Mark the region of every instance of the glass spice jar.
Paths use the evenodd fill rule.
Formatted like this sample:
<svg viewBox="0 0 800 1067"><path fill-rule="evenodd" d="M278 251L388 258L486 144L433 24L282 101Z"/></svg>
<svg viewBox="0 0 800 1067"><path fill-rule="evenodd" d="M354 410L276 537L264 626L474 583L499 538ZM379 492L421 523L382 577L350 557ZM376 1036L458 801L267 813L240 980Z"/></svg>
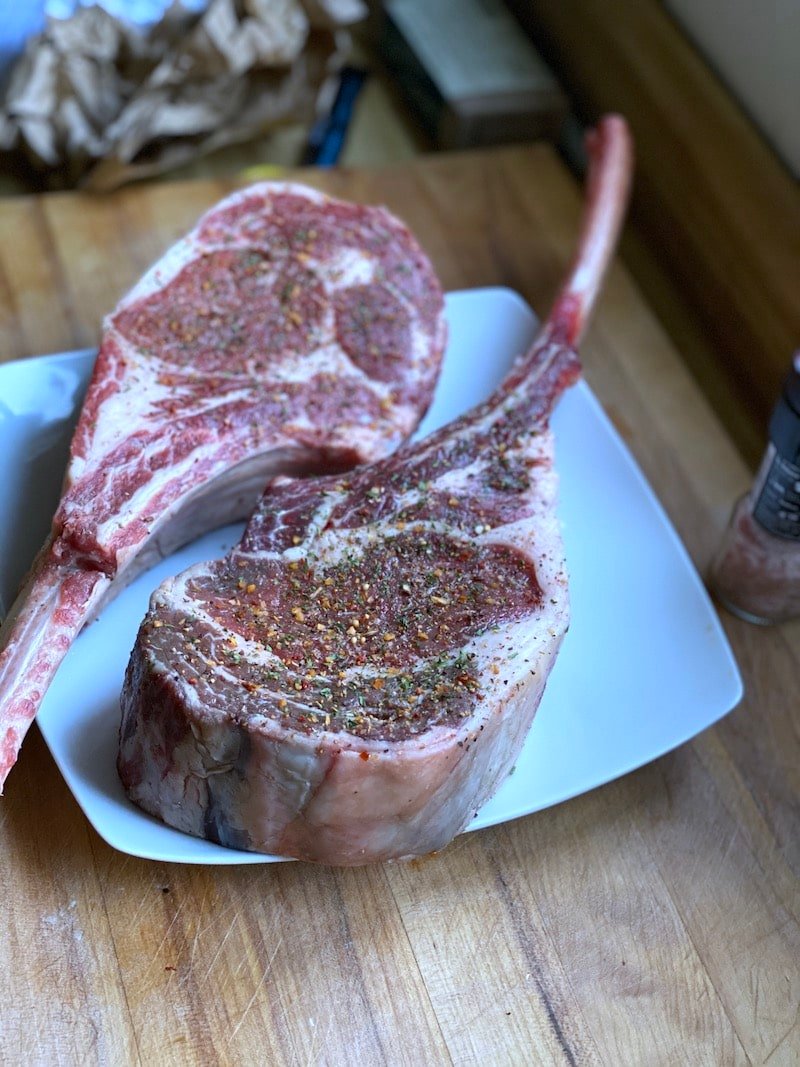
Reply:
<svg viewBox="0 0 800 1067"><path fill-rule="evenodd" d="M718 601L731 612L748 621L763 624L778 623L800 616L800 349L795 355L769 426L769 444L751 490L735 504L730 522L711 566L709 584Z"/></svg>

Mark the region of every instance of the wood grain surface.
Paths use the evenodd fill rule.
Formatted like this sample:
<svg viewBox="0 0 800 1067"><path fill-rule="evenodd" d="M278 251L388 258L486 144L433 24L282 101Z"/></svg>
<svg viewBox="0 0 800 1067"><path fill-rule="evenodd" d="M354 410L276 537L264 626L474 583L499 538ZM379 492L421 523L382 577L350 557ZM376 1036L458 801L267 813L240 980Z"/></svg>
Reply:
<svg viewBox="0 0 800 1067"><path fill-rule="evenodd" d="M604 110L622 110L632 127L637 147L637 188L632 207L632 225L623 253L700 382L747 458L756 464L769 414L793 351L800 343L800 189L795 179L709 64L659 0L507 0L564 85L584 121L593 122Z"/></svg>
<svg viewBox="0 0 800 1067"><path fill-rule="evenodd" d="M34 727L0 804L0 992L0 1059L3 1064L711 1064L796 1064L800 1058L800 628L761 629L724 617L745 679L746 699L726 719L677 751L602 789L516 822L461 837L440 855L409 863L340 871L297 864L224 868L169 865L138 860L114 851L89 828ZM430 159L384 171L308 172L300 177L338 195L389 205L420 234L448 289L495 284L514 286L540 312L546 311L572 247L579 217L580 193L550 149L542 146ZM102 199L65 194L0 202L0 360L94 344L102 316L156 256L229 187L221 183L139 186ZM626 271L615 267L583 349L587 377L621 430L701 569L706 566L734 496L748 481L745 466Z"/></svg>

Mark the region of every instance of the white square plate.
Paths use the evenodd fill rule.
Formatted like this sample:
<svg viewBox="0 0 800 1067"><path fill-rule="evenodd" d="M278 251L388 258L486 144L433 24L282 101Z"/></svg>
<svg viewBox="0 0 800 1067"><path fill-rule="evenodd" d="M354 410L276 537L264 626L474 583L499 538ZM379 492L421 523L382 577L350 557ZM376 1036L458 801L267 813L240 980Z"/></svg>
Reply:
<svg viewBox="0 0 800 1067"><path fill-rule="evenodd" d="M737 704L743 691L735 660L701 581L665 513L587 385L582 382L563 397L553 417L561 482L560 510L571 582L572 622L531 731L514 771L469 827L482 828L545 808L616 778L679 745L719 719ZM125 798L115 770L119 693L128 657L151 592L160 581L195 562L222 555L238 538L241 526L220 529L183 549L130 585L77 640L58 672L37 717L42 733L75 798L99 834L116 849L153 860L221 864L272 862L276 858L235 851L183 834L142 813ZM16 586L47 530L56 503L69 440L95 353L79 351L0 365L0 608L9 606ZM506 289L490 289L450 294L447 298L450 339L437 396L419 433L428 433L485 397L532 338L537 320L521 298Z"/></svg>

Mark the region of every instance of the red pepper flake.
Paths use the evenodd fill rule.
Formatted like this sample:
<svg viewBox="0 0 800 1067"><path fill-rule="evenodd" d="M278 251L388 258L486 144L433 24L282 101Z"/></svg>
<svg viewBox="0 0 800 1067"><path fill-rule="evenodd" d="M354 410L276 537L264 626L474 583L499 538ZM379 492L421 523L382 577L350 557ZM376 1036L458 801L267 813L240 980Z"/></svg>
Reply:
<svg viewBox="0 0 800 1067"><path fill-rule="evenodd" d="M363 751L359 754L359 758L364 761L368 761L370 757L368 752Z"/></svg>

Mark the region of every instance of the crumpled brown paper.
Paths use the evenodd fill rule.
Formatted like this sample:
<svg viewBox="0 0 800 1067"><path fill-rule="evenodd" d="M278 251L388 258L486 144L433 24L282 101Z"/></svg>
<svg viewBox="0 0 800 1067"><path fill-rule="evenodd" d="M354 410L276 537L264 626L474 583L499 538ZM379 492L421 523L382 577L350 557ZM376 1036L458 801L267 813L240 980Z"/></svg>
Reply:
<svg viewBox="0 0 800 1067"><path fill-rule="evenodd" d="M49 20L43 33L31 39L15 67L0 109L0 147L8 167L25 172L46 188L80 187L96 190L109 190L131 179L159 173L221 147L258 137L284 123L312 121L321 85L343 62L350 39L343 28L367 14L362 0L213 0L201 16L189 14L176 2L148 33L118 20L99 7L81 8L69 20Z"/></svg>

